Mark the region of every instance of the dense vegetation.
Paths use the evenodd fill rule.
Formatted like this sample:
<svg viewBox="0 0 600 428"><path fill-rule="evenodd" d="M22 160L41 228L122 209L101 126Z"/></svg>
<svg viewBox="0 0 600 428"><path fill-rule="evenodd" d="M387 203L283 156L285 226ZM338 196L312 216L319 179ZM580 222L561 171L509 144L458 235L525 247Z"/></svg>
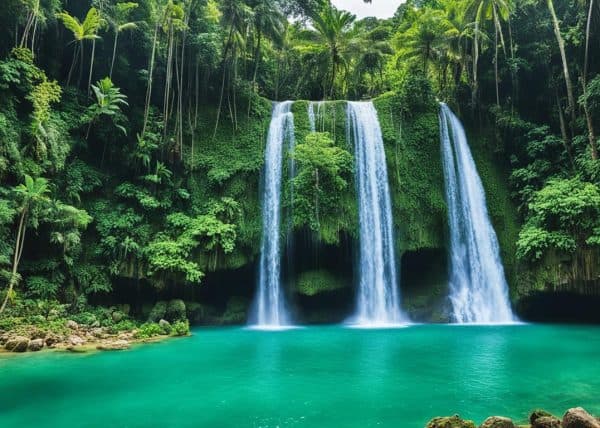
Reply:
<svg viewBox="0 0 600 428"><path fill-rule="evenodd" d="M401 252L444 246L445 213L437 137L436 98L449 102L472 129L475 155L496 168L482 173L505 258L520 278L512 278L514 296L555 287L597 288L600 271L600 166L596 131L600 125L600 59L592 54L600 45L600 6L594 0L410 0L401 5L391 20L359 19L322 0L140 0L131 3L114 0L5 0L0 10L0 266L0 311L11 323L56 311L110 320L90 305L138 302L131 314L149 316L144 304L164 297L203 301L197 291L216 272L240 272L246 275L244 290L225 286L205 296L219 307L220 316L200 302L190 306L200 321L241 322L253 286L252 269L260 241L259 179L271 100L376 98L388 154L396 217L404 220L398 230ZM288 156L298 164L298 176L286 185L288 209L293 205L293 225L324 245L339 246L356 236L352 155L346 143L344 103L328 104L315 133L311 133L305 116L307 103L295 103L297 149ZM298 288L305 296L344 286L319 265L300 276ZM500 197L510 189L511 204Z"/></svg>

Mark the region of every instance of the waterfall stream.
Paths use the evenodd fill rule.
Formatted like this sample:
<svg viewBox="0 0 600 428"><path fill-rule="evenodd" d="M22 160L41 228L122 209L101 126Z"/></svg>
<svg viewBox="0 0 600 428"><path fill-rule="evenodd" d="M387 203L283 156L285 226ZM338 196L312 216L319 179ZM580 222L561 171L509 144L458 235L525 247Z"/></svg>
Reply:
<svg viewBox="0 0 600 428"><path fill-rule="evenodd" d="M265 151L264 184L262 199L262 216L263 222L258 287L255 304L255 318L253 324L260 328L274 328L287 326L291 322L281 284L281 245L280 241L282 170L283 152L286 141L289 147L293 147L294 131L294 122L291 110L293 102L285 101L274 105Z"/></svg>
<svg viewBox="0 0 600 428"><path fill-rule="evenodd" d="M440 120L441 146L447 199L450 234L450 273L449 284L453 318L456 323L509 323L515 321L508 297L508 288L500 255L497 237L489 219L484 190L471 153L463 126L447 105L441 103Z"/></svg>
<svg viewBox="0 0 600 428"><path fill-rule="evenodd" d="M356 313L351 323L361 326L390 326L400 324L406 320L400 309L399 285L396 264L392 222L392 209L383 139L375 107L372 102L348 102L348 118L349 134L354 142L356 179L360 230L359 235L360 244L358 275L359 275Z"/></svg>

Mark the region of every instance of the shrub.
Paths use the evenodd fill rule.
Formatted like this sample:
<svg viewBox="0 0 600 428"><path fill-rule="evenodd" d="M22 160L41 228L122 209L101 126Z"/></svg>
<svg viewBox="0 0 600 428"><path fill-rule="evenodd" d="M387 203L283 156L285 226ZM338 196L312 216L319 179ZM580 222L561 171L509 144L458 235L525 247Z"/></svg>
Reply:
<svg viewBox="0 0 600 428"><path fill-rule="evenodd" d="M126 319L124 319L117 323L112 326L109 327L109 333L114 334L125 331L130 331L136 329L137 326L136 323L130 320Z"/></svg>
<svg viewBox="0 0 600 428"><path fill-rule="evenodd" d="M174 299L169 302L166 311L165 316L168 321L172 322L186 320L186 307L184 301L180 299Z"/></svg>
<svg viewBox="0 0 600 428"><path fill-rule="evenodd" d="M185 336L189 335L190 331L189 323L186 319L185 321L178 321L171 325L171 335L174 336Z"/></svg>
<svg viewBox="0 0 600 428"><path fill-rule="evenodd" d="M145 323L140 326L135 335L135 338L140 339L144 339L153 337L161 335L164 335L164 331L162 327L156 323Z"/></svg>
<svg viewBox="0 0 600 428"><path fill-rule="evenodd" d="M158 301L154 306L151 311L149 315L148 321L154 323L158 322L159 320L164 318L167 310L167 303L163 301Z"/></svg>

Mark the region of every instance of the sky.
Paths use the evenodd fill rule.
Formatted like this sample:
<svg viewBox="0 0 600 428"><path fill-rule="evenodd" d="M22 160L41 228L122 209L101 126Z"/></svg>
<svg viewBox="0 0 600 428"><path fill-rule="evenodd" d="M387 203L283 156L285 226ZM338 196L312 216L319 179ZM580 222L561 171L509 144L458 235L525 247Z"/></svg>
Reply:
<svg viewBox="0 0 600 428"><path fill-rule="evenodd" d="M388 18L392 17L403 0L372 0L372 3L366 3L362 0L332 0L332 3L339 9L347 10L358 16L358 19L373 16L380 18Z"/></svg>

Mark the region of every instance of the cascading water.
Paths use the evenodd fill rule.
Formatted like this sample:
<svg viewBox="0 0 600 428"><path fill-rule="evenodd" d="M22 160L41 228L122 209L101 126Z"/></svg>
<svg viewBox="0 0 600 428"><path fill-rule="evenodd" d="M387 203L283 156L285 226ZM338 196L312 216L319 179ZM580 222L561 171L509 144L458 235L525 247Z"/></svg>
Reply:
<svg viewBox="0 0 600 428"><path fill-rule="evenodd" d="M274 105L267 141L265 153L264 180L264 187L262 199L262 210L263 226L259 272L258 290L255 303L255 319L254 323L256 327L269 328L284 327L290 323L290 317L287 310L285 299L281 285L281 251L280 244L281 206L282 165L283 155L283 149L286 139L289 143L294 136L294 123L291 109L293 102L285 101Z"/></svg>
<svg viewBox="0 0 600 428"><path fill-rule="evenodd" d="M322 101L314 102L309 102L308 111L309 123L311 132L317 132L317 121L321 114L321 109L325 103ZM316 105L316 111L314 110Z"/></svg>
<svg viewBox="0 0 600 428"><path fill-rule="evenodd" d="M497 236L490 222L487 210L484 190L471 153L463 126L447 105L441 103L440 120L441 146L445 180L450 232L450 299L452 304L454 321L458 323L509 323L515 321L508 297L508 288L500 256Z"/></svg>
<svg viewBox="0 0 600 428"><path fill-rule="evenodd" d="M349 134L353 139L355 150L355 164L359 214L360 240L360 248L358 272L359 276L357 304L357 312L351 322L360 326L388 326L397 325L407 320L400 310L400 304L392 224L392 210L383 140L375 106L370 102L348 102L348 121L347 126L351 127Z"/></svg>

